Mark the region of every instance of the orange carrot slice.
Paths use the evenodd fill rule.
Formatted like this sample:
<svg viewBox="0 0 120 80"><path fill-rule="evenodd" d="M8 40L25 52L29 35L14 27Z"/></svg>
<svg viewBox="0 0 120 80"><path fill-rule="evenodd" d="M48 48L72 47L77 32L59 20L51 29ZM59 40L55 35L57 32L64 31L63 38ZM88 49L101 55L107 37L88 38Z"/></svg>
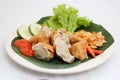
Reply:
<svg viewBox="0 0 120 80"><path fill-rule="evenodd" d="M88 44L87 46L86 44L86 49L89 54L93 57L95 58L96 57L94 52L93 51Z"/></svg>
<svg viewBox="0 0 120 80"><path fill-rule="evenodd" d="M99 50L98 50L92 49L92 51L96 54L101 54L105 51Z"/></svg>

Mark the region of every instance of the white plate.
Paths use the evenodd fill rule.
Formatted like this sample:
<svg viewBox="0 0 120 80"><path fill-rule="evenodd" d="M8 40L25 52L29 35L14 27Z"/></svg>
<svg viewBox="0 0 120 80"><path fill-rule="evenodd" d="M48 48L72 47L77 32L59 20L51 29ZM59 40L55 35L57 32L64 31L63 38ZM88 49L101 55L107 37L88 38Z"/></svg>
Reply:
<svg viewBox="0 0 120 80"><path fill-rule="evenodd" d="M11 46L11 43L13 39L17 36L16 31L13 31L13 32L9 34L7 39L6 40L5 46L8 54L15 62L27 68L35 71L47 73L58 74L67 74L81 72L88 70L89 70L98 66L104 62L109 58L112 53L112 50L114 46L114 42L108 49L107 47L107 51L106 49L103 54L100 55L95 58L88 61L80 64L74 67L65 69L53 69L43 68L33 64L30 62L26 60L17 54L16 55L15 50L14 52Z"/></svg>

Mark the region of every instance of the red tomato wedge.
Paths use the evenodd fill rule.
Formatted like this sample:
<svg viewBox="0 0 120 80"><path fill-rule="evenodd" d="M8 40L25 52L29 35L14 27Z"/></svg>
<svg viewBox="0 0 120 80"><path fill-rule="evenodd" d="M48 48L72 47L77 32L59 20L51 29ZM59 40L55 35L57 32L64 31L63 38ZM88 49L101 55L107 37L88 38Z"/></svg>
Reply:
<svg viewBox="0 0 120 80"><path fill-rule="evenodd" d="M15 45L18 49L19 47L20 52L24 55L26 56L33 57L34 55L34 51L32 49L32 45L29 41L24 39L19 39L21 40L16 40L14 43L14 47Z"/></svg>

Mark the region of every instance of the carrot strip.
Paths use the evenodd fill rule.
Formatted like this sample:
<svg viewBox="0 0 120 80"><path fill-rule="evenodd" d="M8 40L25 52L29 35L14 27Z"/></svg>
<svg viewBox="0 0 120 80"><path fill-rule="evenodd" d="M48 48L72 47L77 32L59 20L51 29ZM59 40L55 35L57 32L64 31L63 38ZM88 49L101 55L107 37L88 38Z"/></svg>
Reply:
<svg viewBox="0 0 120 80"><path fill-rule="evenodd" d="M96 54L101 54L105 51L99 50L98 50L92 49L92 51Z"/></svg>
<svg viewBox="0 0 120 80"><path fill-rule="evenodd" d="M94 52L93 51L88 44L87 46L86 44L86 49L89 54L93 57L95 58L96 57Z"/></svg>

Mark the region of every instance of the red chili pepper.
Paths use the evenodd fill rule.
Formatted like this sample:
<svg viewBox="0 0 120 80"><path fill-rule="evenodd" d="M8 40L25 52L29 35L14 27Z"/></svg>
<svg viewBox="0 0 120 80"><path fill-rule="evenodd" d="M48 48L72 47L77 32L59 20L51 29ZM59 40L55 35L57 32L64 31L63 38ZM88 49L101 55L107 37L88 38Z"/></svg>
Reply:
<svg viewBox="0 0 120 80"><path fill-rule="evenodd" d="M87 46L86 44L86 49L89 54L93 57L95 58L96 57L94 52L93 51L88 44Z"/></svg>
<svg viewBox="0 0 120 80"><path fill-rule="evenodd" d="M92 49L95 54L101 54L105 51L99 50Z"/></svg>

